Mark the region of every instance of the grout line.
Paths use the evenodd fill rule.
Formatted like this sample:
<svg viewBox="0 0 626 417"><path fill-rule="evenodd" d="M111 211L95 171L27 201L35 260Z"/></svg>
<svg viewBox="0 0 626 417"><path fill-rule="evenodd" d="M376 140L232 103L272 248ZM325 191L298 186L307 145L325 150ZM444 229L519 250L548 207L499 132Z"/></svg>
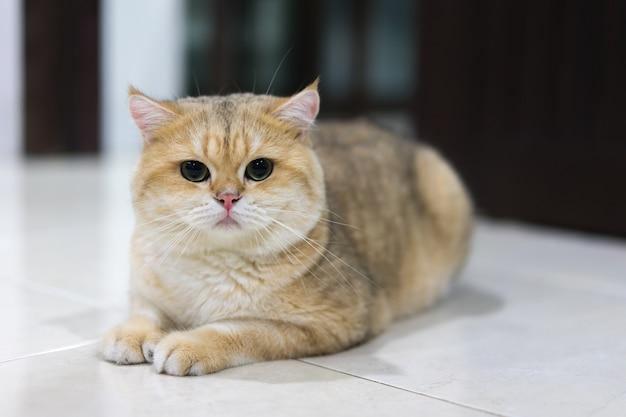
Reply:
<svg viewBox="0 0 626 417"><path fill-rule="evenodd" d="M598 414L604 410L615 401L626 395L626 391L622 391L624 392L618 393L619 394L613 396L602 405L594 409L589 412L588 417L590 417L594 416Z"/></svg>
<svg viewBox="0 0 626 417"><path fill-rule="evenodd" d="M93 340L89 340L78 343L71 345L39 352L24 355L0 361L0 366L9 362L45 355L79 348L94 344L98 341L94 338Z"/></svg>
<svg viewBox="0 0 626 417"><path fill-rule="evenodd" d="M334 372L353 377L385 386L391 388L403 391L428 398L444 402L453 405L479 412L485 413L497 417L511 417L481 408L457 402L433 395L411 390L406 388L396 386L391 384L346 372L308 361L304 359L296 359L297 361L314 366Z"/></svg>
<svg viewBox="0 0 626 417"><path fill-rule="evenodd" d="M296 359L296 361L330 371L359 379L402 391L424 397L444 402L446 403L497 417L507 417L506 415L497 413L481 408L457 402L433 395L411 390L406 388L396 386L380 381L375 380L318 364L302 359ZM63 347L25 355L0 361L0 366L15 361L71 350L91 345L96 344L97 340L93 339Z"/></svg>

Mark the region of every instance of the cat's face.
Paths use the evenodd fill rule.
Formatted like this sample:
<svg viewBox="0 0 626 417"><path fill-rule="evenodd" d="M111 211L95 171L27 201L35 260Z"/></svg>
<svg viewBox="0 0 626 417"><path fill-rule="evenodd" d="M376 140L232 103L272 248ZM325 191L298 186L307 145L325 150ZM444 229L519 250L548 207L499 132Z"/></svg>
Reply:
<svg viewBox="0 0 626 417"><path fill-rule="evenodd" d="M180 100L173 102L157 102L131 90L130 111L144 138L144 147L134 181L133 196L138 225L149 238L173 245L190 246L185 250L193 250L195 244L261 254L280 250L306 235L318 221L324 205L323 175L318 161L308 141L307 130L313 122L319 107L319 97L315 85L290 98L284 99L267 96L239 95Z"/></svg>

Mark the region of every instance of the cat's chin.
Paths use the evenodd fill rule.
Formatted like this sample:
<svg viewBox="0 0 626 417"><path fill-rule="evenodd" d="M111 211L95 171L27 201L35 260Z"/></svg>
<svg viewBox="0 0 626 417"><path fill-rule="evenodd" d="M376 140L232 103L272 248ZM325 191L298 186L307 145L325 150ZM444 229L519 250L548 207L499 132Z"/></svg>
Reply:
<svg viewBox="0 0 626 417"><path fill-rule="evenodd" d="M208 243L212 246L219 247L223 249L228 248L230 249L239 248L246 245L253 240L257 232L255 228L251 228L248 224L236 220L232 218L227 217L211 225L206 225L203 229Z"/></svg>

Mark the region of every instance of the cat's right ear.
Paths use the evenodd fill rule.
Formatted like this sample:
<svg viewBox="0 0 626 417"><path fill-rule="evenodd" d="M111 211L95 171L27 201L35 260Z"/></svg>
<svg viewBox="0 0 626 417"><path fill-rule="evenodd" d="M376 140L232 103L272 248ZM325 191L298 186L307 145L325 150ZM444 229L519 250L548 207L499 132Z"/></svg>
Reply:
<svg viewBox="0 0 626 417"><path fill-rule="evenodd" d="M178 115L171 105L153 100L134 87L130 85L128 103L130 113L135 123L139 129L145 141L148 142L154 137L154 133L160 128L174 120Z"/></svg>

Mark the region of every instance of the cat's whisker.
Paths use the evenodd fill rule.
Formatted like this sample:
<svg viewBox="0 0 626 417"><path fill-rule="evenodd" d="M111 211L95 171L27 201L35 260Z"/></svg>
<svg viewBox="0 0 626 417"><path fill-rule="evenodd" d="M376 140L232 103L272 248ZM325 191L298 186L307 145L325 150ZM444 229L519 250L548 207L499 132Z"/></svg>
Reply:
<svg viewBox="0 0 626 417"><path fill-rule="evenodd" d="M190 237L187 241L185 245L179 253L179 255L175 263L176 264L183 258L186 251L192 243L196 243L195 242L200 235L201 231L197 229L193 229L191 233L190 232Z"/></svg>
<svg viewBox="0 0 626 417"><path fill-rule="evenodd" d="M312 268L309 268L307 272L308 273L312 275L318 282L323 283L323 279L318 276L318 275L314 273ZM302 257L307 257L307 256L297 245L293 245L292 248L296 250L300 253ZM322 264L323 265L319 265L319 266L323 272L329 276L332 276L326 268L326 266ZM337 281L339 285L340 285L345 288L349 288L341 281ZM301 260L300 263L302 265L304 264Z"/></svg>
<svg viewBox="0 0 626 417"><path fill-rule="evenodd" d="M293 253L290 251L288 246L286 242L281 242L283 241L276 240L276 242L279 246L280 250L285 252L288 258L292 264L294 263L293 258ZM270 229L270 224L266 224L256 223L263 228L263 230L269 233ZM295 259L301 263L299 264L303 264L302 261L298 260L297 257ZM267 239L269 238L261 236L263 237L265 241L269 240Z"/></svg>
<svg viewBox="0 0 626 417"><path fill-rule="evenodd" d="M337 212L333 211L328 208L319 208L319 210L323 212L327 212L333 215L338 218L343 220L343 217L339 214ZM270 209L280 209L280 210L284 209L284 207L288 206L291 201L292 200L286 200L281 202L285 204L286 205L279 207L271 206L262 208L265 210Z"/></svg>
<svg viewBox="0 0 626 417"><path fill-rule="evenodd" d="M346 262L327 248L321 245L317 242L315 240L311 239L304 235L300 234L288 226L282 223L275 219L271 219L276 223L290 230L295 234L304 240L312 243L323 249L332 256L340 262L367 280L371 283L375 285L375 282L370 278L354 267Z"/></svg>
<svg viewBox="0 0 626 417"><path fill-rule="evenodd" d="M355 293L358 293L350 281L319 248L320 246L325 252L332 253L318 243L311 239L299 233L290 227L279 221L275 219L271 218L274 223L280 226L289 231L306 243L328 262L344 281L352 288ZM355 269L353 268L350 266L351 269Z"/></svg>
<svg viewBox="0 0 626 417"><path fill-rule="evenodd" d="M160 255L154 264L155 267L159 267L163 265L163 263L169 256L176 247L193 228L192 226L187 226L183 231L175 235L169 242L167 246Z"/></svg>
<svg viewBox="0 0 626 417"><path fill-rule="evenodd" d="M175 232L173 236L169 240L165 242L165 247L155 262L155 266L161 266L163 263L175 248L182 243L187 236L196 229L193 225L188 225L181 231ZM197 220L199 216L197 215L192 217L188 220L193 221Z"/></svg>
<svg viewBox="0 0 626 417"><path fill-rule="evenodd" d="M273 74L267 89L265 93L267 95L270 91L276 76L278 73L283 63L286 59L290 53L293 48L293 46L287 50L287 51L279 63L276 69Z"/></svg>
<svg viewBox="0 0 626 417"><path fill-rule="evenodd" d="M149 235L157 235L162 233L166 233L171 230L184 225L183 221L175 220L160 225L157 227L150 227L147 233ZM144 231L149 228L143 227L136 227L136 229L139 229L143 235L146 235L146 231Z"/></svg>
<svg viewBox="0 0 626 417"><path fill-rule="evenodd" d="M307 213L294 210L290 210L271 208L265 208L265 210L274 212L283 213L287 213L296 215L305 218L311 219L315 219L317 217L307 214ZM339 222L322 217L319 217L319 220L325 222L335 224L352 228L356 230L361 230L355 226L345 223Z"/></svg>
<svg viewBox="0 0 626 417"><path fill-rule="evenodd" d="M176 218L175 220L171 220L155 228L154 226L150 226L150 231L148 232L144 231L146 225L150 223L150 222L145 223L136 225L136 229L140 229L141 231L140 236L144 238L149 237L153 237L175 231L177 228L181 227L186 226L185 219L181 218ZM172 216L177 216L181 217L179 213L173 213L172 215L164 216L160 218L164 220ZM187 220L192 221L194 220L194 216L188 217Z"/></svg>
<svg viewBox="0 0 626 417"><path fill-rule="evenodd" d="M343 220L343 217L336 212L331 210L327 208L321 210L326 211L332 214L338 218Z"/></svg>
<svg viewBox="0 0 626 417"><path fill-rule="evenodd" d="M303 260L299 258L295 255L291 251L286 242L280 242L276 242L279 246L281 251L285 253L292 265L306 266ZM267 242L267 237L263 236L260 231L255 231L255 238L258 244L258 237L256 236L260 236L264 244ZM308 294L309 290L307 289L303 278L299 277L295 279L299 280L305 293ZM324 281L309 268L306 272L310 274L320 282ZM304 258L308 257L295 245L290 248L297 250ZM264 231L269 231L270 225L262 225L259 223L255 223L262 227ZM272 254L273 261L280 262L279 258L276 254ZM341 281L339 285L343 285Z"/></svg>
<svg viewBox="0 0 626 417"><path fill-rule="evenodd" d="M285 227L285 225L279 222L271 216L267 215L262 215L255 213L249 213L251 217L255 217L260 220L261 220L265 223L275 223ZM315 241L314 239L308 238L306 238L313 242L317 243L319 246L319 242ZM295 235L298 236L299 238L299 235ZM288 230L291 231L293 230Z"/></svg>
<svg viewBox="0 0 626 417"><path fill-rule="evenodd" d="M156 230L147 232L146 231L136 232L136 238L140 241L145 243L148 247L153 248L162 242L166 238L171 238L173 234L175 234L183 230L186 226L181 223L171 224L167 229L160 230Z"/></svg>
<svg viewBox="0 0 626 417"><path fill-rule="evenodd" d="M180 215L178 212L174 212L166 215L159 216L149 220L135 223L135 226L144 226L149 225L174 218L180 217Z"/></svg>

